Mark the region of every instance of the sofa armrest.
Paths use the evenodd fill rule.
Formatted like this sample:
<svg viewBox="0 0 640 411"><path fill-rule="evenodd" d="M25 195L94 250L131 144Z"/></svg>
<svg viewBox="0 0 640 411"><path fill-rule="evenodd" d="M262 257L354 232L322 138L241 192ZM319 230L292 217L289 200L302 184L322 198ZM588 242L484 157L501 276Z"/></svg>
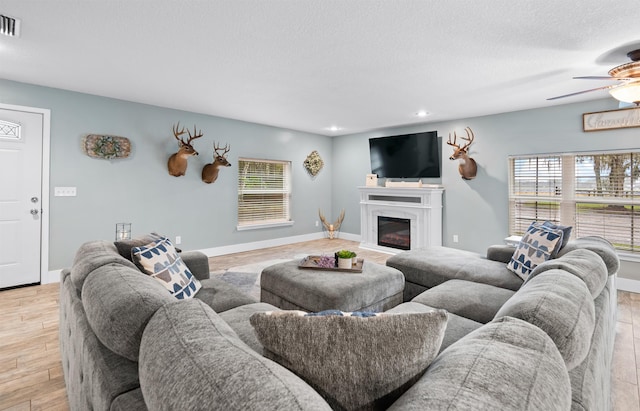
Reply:
<svg viewBox="0 0 640 411"><path fill-rule="evenodd" d="M199 251L185 251L181 253L180 252L180 256L194 276L199 280L209 279L210 277L208 257L203 253Z"/></svg>
<svg viewBox="0 0 640 411"><path fill-rule="evenodd" d="M510 260L516 249L516 247L509 245L493 245L488 248L487 253L487 259L499 262L508 263Z"/></svg>

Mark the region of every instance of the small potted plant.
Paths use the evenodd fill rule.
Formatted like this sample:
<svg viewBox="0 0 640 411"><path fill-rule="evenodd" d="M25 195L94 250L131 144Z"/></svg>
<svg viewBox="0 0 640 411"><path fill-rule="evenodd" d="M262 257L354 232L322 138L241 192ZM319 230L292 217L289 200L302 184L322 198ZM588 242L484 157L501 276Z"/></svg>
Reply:
<svg viewBox="0 0 640 411"><path fill-rule="evenodd" d="M337 252L336 251L336 256L337 260L338 268L345 268L349 269L353 267L352 266L353 259L356 255L357 254L353 252L348 250L341 250Z"/></svg>

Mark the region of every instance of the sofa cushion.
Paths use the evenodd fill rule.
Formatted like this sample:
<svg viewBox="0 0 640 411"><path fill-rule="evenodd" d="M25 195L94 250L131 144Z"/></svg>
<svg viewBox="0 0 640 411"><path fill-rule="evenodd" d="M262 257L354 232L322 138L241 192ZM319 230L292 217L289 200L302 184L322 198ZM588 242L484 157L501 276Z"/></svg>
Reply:
<svg viewBox="0 0 640 411"><path fill-rule="evenodd" d="M136 269L129 268L119 265L102 266L94 271L86 278L82 291L82 300L89 324L100 341L111 350L128 359L134 361L138 360L140 340L144 329L147 323L156 310L165 304L175 300L160 283L141 273Z"/></svg>
<svg viewBox="0 0 640 411"><path fill-rule="evenodd" d="M404 274L406 282L418 284L428 289L451 279L460 279L488 284L516 291L521 287L524 280L508 269L505 263L489 260L474 252L439 246L434 246L423 249L419 249L402 252L388 258L386 264L399 270Z"/></svg>
<svg viewBox="0 0 640 411"><path fill-rule="evenodd" d="M227 324L207 305L196 299L182 301L175 301L159 309L148 324L143 334L139 366L140 384L147 407L151 410L275 410L330 410L328 404L304 381L280 365L263 357L244 344Z"/></svg>
<svg viewBox="0 0 640 411"><path fill-rule="evenodd" d="M81 245L77 251L74 258L73 264L70 270L70 277L77 290L81 291L85 280L89 274L99 267L106 265L112 265L116 264L138 270L133 263L119 255L113 243L106 241L90 241Z"/></svg>
<svg viewBox="0 0 640 411"><path fill-rule="evenodd" d="M255 298L246 294L233 285L219 278L214 277L200 281L202 287L195 296L197 298L209 305L212 309L218 313L240 306L247 304L252 304L258 302Z"/></svg>
<svg viewBox="0 0 640 411"><path fill-rule="evenodd" d="M362 317L337 315L321 316L310 316L301 311L281 311L269 313L258 313L251 316L250 320L264 349L265 356L273 359L298 374L321 393L332 407L340 409L384 409L421 375L437 354L443 338L447 320L446 312L441 309L424 313L396 314L383 313L372 317Z"/></svg>
<svg viewBox="0 0 640 411"><path fill-rule="evenodd" d="M507 266L507 268L514 272L524 280L536 266L552 258L554 258L558 251L563 239L563 230L544 226L543 223L533 222L525 232Z"/></svg>
<svg viewBox="0 0 640 411"><path fill-rule="evenodd" d="M134 262L142 271L161 283L176 299L186 299L191 298L201 289L201 284L199 280L195 278L176 251L173 245L168 238L162 237L146 245L132 248L132 258Z"/></svg>
<svg viewBox="0 0 640 411"><path fill-rule="evenodd" d="M524 285L511 299L506 302L496 315L496 318L508 316L522 319L540 328L548 334L554 342L565 361L568 370L572 369L581 363L589 352L591 338L595 327L595 315L593 299L585 283L577 277L558 269L554 269L539 274Z"/></svg>
<svg viewBox="0 0 640 411"><path fill-rule="evenodd" d="M123 240L118 240L114 242L114 244L119 254L133 263L132 252L133 247L139 247L144 246L157 240L161 238L162 236L154 232L148 234L131 239Z"/></svg>
<svg viewBox="0 0 640 411"><path fill-rule="evenodd" d="M441 352L454 343L471 332L483 326L483 324L461 316L448 312L447 313L447 323L442 343L440 347L440 352ZM426 305L415 302L405 302L385 312L389 314L418 313L428 312L438 310L438 308L431 307Z"/></svg>
<svg viewBox="0 0 640 411"><path fill-rule="evenodd" d="M607 267L599 255L592 251L587 249L575 249L555 259L547 261L537 266L531 273L525 282L525 284L534 277L543 272L554 269L559 269L574 275L581 279L586 285L594 299L598 296L605 286L608 278Z"/></svg>
<svg viewBox="0 0 640 411"><path fill-rule="evenodd" d="M438 356L425 373L403 396L390 407L389 411L408 410L569 410L571 405L571 388L568 374L561 356L551 339L540 329L520 319L504 317L480 328L452 345Z"/></svg>
<svg viewBox="0 0 640 411"><path fill-rule="evenodd" d="M588 236L586 237L582 237L569 242L558 254L559 257L577 249L587 249L594 252L600 256L606 265L609 275L616 274L620 266L620 261L617 252L611 243L607 240L601 237L595 236Z"/></svg>
<svg viewBox="0 0 640 411"><path fill-rule="evenodd" d="M443 309L451 313L482 323L487 323L491 321L495 315L505 302L515 294L514 291L485 284L462 280L457 280L453 279L425 291L411 301L429 306Z"/></svg>
<svg viewBox="0 0 640 411"><path fill-rule="evenodd" d="M250 322L250 318L254 313L272 311L277 311L278 308L270 304L264 303L255 303L239 306L217 314L229 325L242 341L259 354L263 354L263 349Z"/></svg>

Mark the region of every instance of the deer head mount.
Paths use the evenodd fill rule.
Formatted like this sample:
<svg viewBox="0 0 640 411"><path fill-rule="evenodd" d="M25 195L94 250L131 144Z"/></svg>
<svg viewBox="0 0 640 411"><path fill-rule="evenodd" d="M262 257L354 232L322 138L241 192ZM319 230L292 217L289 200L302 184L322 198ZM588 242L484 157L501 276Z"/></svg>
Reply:
<svg viewBox="0 0 640 411"><path fill-rule="evenodd" d="M173 126L173 133L179 145L179 151L170 156L168 163L168 170L170 175L178 177L184 175L186 171L188 163L187 161L190 156L197 156L198 152L191 146L191 141L195 139L203 136L201 130L196 132L195 124L193 136L189 130L186 130L190 138L185 142L181 136L185 133L184 127L180 130L178 130L179 126L179 122Z"/></svg>
<svg viewBox="0 0 640 411"><path fill-rule="evenodd" d="M449 134L449 138L447 144L454 147L454 152L450 159L451 160L461 160L458 168L459 172L463 179L470 180L476 177L477 171L477 165L474 159L468 156L468 149L474 139L474 135L470 127L465 127L466 137L459 137L463 140L468 141L461 147L456 143L457 137L455 130L454 132L453 141L451 141L451 134Z"/></svg>
<svg viewBox="0 0 640 411"><path fill-rule="evenodd" d="M202 170L202 181L209 184L214 182L217 180L220 167L227 167L231 166L225 156L230 150L230 147L227 143L224 148L220 148L215 142L214 145L214 162L209 164L205 165ZM224 151L221 153L220 151Z"/></svg>

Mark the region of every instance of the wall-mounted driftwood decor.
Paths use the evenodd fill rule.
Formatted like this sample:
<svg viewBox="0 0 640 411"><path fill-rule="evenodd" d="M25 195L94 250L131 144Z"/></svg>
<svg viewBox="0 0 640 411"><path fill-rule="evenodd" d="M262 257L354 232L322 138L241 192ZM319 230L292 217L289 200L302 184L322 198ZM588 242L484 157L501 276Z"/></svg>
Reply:
<svg viewBox="0 0 640 411"><path fill-rule="evenodd" d="M608 130L626 128L640 127L640 106L631 108L599 112L583 113L583 131L587 132Z"/></svg>
<svg viewBox="0 0 640 411"><path fill-rule="evenodd" d="M130 155L131 148L131 144L129 139L125 137L106 135L89 134L82 139L82 148L84 153L93 158L108 159L125 158Z"/></svg>

